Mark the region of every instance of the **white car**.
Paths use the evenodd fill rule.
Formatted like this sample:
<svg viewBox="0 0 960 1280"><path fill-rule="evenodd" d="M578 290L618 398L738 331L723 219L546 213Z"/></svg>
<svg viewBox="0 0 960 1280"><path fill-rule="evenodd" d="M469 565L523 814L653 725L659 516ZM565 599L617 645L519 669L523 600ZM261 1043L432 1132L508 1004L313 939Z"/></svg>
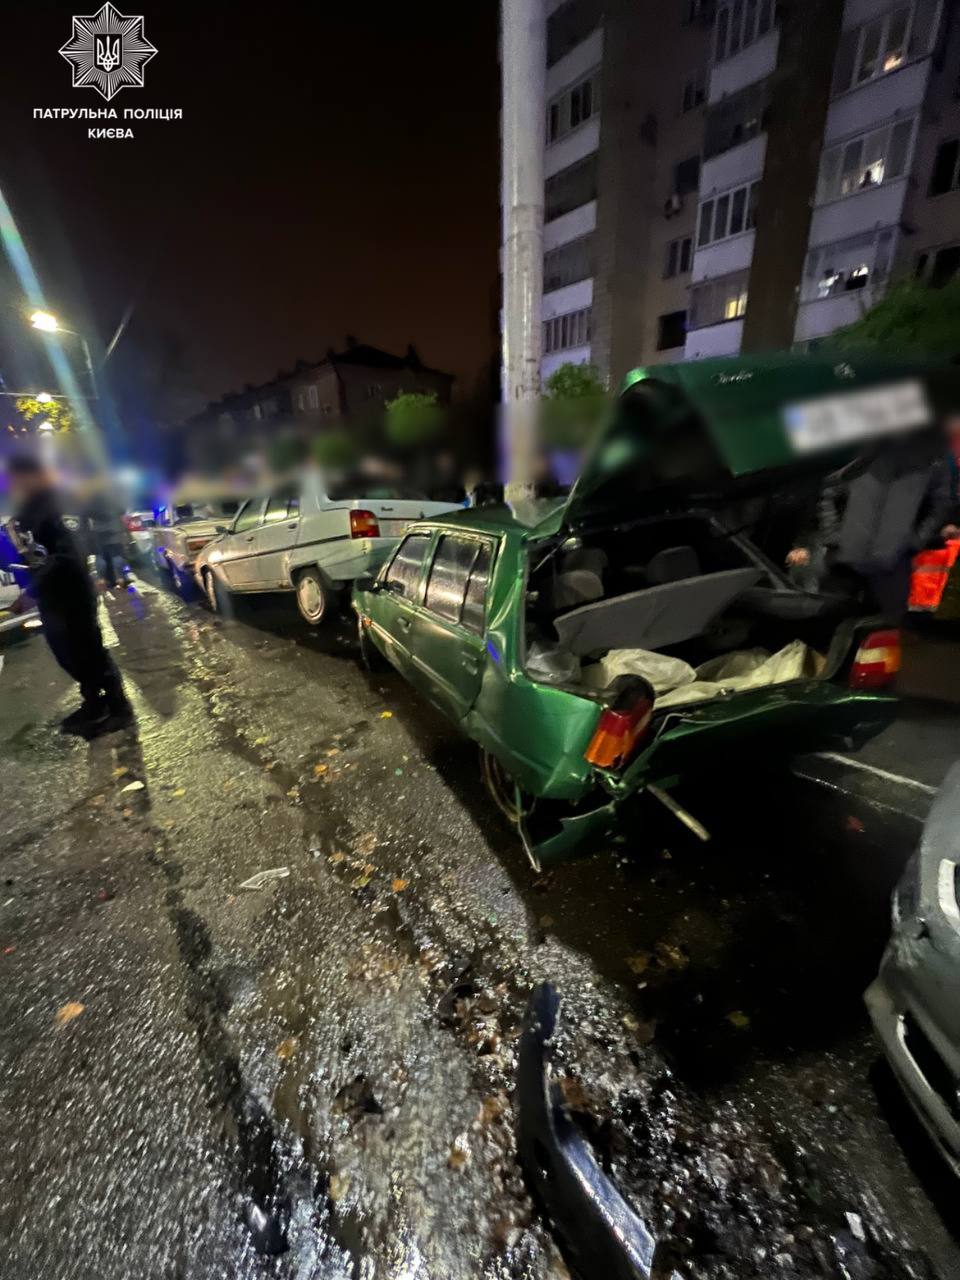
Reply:
<svg viewBox="0 0 960 1280"><path fill-rule="evenodd" d="M126 513L123 517L123 524L126 530L128 539L127 553L133 560L143 563L151 560L154 552L153 530L156 526L156 520L152 511L144 510L137 510Z"/></svg>
<svg viewBox="0 0 960 1280"><path fill-rule="evenodd" d="M18 614L13 612L11 607L21 594L21 589L11 573L0 569L0 634L40 626L38 613L35 607Z"/></svg>
<svg viewBox="0 0 960 1280"><path fill-rule="evenodd" d="M237 499L213 498L205 500L175 501L158 509L158 517L152 532L152 543L158 566L170 574L174 587L181 593L187 592L193 584L194 566L197 555L236 515L242 503Z"/></svg>
<svg viewBox="0 0 960 1280"><path fill-rule="evenodd" d="M375 573L411 522L448 512L454 504L391 494L379 486L368 485L369 496L354 496L364 488L362 482L351 485L349 497L326 489L319 473L309 473L297 482L279 486L271 493L251 498L242 506L228 530L202 548L195 563L195 578L213 610L219 609L230 593L294 591L299 611L306 621L316 626L337 607L354 579Z"/></svg>

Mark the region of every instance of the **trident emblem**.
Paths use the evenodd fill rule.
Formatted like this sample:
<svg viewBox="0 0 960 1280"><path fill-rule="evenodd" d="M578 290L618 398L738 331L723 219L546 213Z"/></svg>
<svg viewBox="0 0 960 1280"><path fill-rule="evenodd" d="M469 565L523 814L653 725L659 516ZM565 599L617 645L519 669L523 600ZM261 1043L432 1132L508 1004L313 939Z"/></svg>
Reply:
<svg viewBox="0 0 960 1280"><path fill-rule="evenodd" d="M121 59L120 46L120 36L115 36L111 42L110 36L96 37L95 44L95 55L96 65L105 71L110 72L118 65Z"/></svg>

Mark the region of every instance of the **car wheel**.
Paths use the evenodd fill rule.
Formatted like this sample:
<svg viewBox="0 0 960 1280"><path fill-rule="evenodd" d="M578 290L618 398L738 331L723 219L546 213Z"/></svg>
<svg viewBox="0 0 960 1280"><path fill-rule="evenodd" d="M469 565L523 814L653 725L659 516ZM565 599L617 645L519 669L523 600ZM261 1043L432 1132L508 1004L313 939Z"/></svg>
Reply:
<svg viewBox="0 0 960 1280"><path fill-rule="evenodd" d="M203 575L204 592L207 603L212 612L217 613L223 612L229 593L212 571L204 568Z"/></svg>
<svg viewBox="0 0 960 1280"><path fill-rule="evenodd" d="M500 811L513 827L519 827L522 818L531 812L535 802L533 797L518 788L514 780L494 756L481 748L481 772L486 789Z"/></svg>
<svg viewBox="0 0 960 1280"><path fill-rule="evenodd" d="M295 592L298 609L303 619L313 626L318 626L324 621L328 614L333 612L334 602L333 594L324 581L318 569L309 568L302 571L297 578Z"/></svg>
<svg viewBox="0 0 960 1280"><path fill-rule="evenodd" d="M358 618L358 640L361 659L366 670L372 673L381 672L390 669L390 664L373 642L362 623Z"/></svg>

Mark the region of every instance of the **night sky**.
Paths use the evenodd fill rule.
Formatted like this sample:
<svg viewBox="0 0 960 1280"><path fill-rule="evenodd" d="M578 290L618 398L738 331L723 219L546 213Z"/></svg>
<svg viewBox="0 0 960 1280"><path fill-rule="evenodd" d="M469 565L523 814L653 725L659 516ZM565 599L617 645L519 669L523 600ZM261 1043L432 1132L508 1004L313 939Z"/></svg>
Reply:
<svg viewBox="0 0 960 1280"><path fill-rule="evenodd" d="M342 345L346 334L397 351L414 341L424 361L457 374L460 392L471 389L494 352L498 188L496 0L313 4L117 4L121 13L144 13L146 36L159 50L145 70L145 89L123 89L111 106L183 107L183 122L133 122L134 140L86 140L87 121L33 121L32 107L104 106L94 89L75 89L59 48L70 36L73 6L31 2L3 11L4 60L0 84L0 179L53 309L107 341L129 301L136 302L135 317L117 352L124 370L142 368L144 385L166 368L179 390L201 402ZM0 368L9 386L31 378L47 382L32 333L22 331L18 293L4 262L0 270ZM76 2L81 12L93 13L100 4Z"/></svg>

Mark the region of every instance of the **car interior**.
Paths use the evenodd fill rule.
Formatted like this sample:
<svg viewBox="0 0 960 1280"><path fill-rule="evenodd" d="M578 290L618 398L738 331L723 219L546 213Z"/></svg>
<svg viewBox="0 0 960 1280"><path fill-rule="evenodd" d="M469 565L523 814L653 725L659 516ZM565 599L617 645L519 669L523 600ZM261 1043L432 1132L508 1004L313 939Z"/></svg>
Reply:
<svg viewBox="0 0 960 1280"><path fill-rule="evenodd" d="M532 550L527 600L528 674L549 683L579 685L587 668L618 651L664 654L680 660L695 671L709 662L714 673L721 655L774 654L798 642L812 653L802 670L822 670L838 623L857 611L855 602L840 596L800 593L743 538L730 534L708 515L690 514L647 519Z"/></svg>

